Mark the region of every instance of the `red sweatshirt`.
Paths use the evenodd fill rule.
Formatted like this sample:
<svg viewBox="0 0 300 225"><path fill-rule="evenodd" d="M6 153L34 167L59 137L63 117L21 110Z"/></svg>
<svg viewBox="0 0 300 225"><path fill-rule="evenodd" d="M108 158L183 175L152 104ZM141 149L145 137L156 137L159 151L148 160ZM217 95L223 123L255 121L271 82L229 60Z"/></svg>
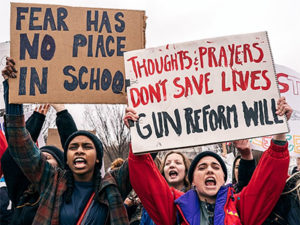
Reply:
<svg viewBox="0 0 300 225"><path fill-rule="evenodd" d="M284 187L288 172L289 160L288 144L281 146L275 145L272 141L269 149L263 155L247 187L237 194L231 194L231 187L227 188L228 190L225 194L225 201L217 197L214 218L219 222L216 224L226 224L231 225L235 224L254 225L262 224L268 216L277 202ZM200 210L191 209L185 210L193 201L199 201L196 199L191 199L187 205L174 203L174 201L183 195L188 195L169 187L167 183L155 165L150 154L140 155L135 155L130 152L129 159L129 168L130 180L133 188L136 192L145 208L156 225L175 225L178 212L184 220L181 224L199 224L201 219L192 221L191 216L195 218L194 214L200 213ZM223 201L224 207L218 207L219 201Z"/></svg>

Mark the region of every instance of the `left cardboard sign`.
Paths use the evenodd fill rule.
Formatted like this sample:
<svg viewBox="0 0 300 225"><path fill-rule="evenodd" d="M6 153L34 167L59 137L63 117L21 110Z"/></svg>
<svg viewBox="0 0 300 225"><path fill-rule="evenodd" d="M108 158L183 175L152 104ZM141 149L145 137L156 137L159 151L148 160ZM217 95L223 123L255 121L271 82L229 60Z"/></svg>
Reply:
<svg viewBox="0 0 300 225"><path fill-rule="evenodd" d="M20 3L11 3L10 37L11 37L10 55L15 59L19 77L10 80L10 94L9 99L10 103L126 103L125 80L123 53L129 50L143 49L145 45L145 11L129 10L70 7L59 5L28 4Z"/></svg>

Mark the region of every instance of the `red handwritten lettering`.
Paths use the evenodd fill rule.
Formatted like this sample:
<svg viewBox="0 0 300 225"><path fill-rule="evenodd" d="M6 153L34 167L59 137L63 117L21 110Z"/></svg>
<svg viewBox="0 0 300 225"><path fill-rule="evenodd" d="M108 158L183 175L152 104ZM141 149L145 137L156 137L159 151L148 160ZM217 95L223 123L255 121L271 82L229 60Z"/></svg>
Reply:
<svg viewBox="0 0 300 225"><path fill-rule="evenodd" d="M167 81L165 78L163 81L159 80L156 84L152 85L150 83L147 87L143 86L139 89L140 88L131 88L130 91L130 97L133 107L136 107L140 105L140 104L145 105L146 105L150 102L152 103L157 102L157 103L161 102L161 100L165 101L167 100L166 89L166 85Z"/></svg>
<svg viewBox="0 0 300 225"><path fill-rule="evenodd" d="M253 45L252 46L259 51L259 55L257 59L254 59L254 62L259 63L263 60L264 54L263 50L259 47L258 48L259 43L253 43Z"/></svg>
<svg viewBox="0 0 300 225"><path fill-rule="evenodd" d="M262 75L262 76L265 80L266 82L266 86L262 86L262 90L267 90L271 87L271 83L270 79L266 76L266 74L268 71L267 70L263 70Z"/></svg>
<svg viewBox="0 0 300 225"><path fill-rule="evenodd" d="M288 75L283 73L278 73L277 76L279 87L280 93L285 93L289 91L289 85L286 83L281 82L279 78L284 77L284 78L288 78Z"/></svg>

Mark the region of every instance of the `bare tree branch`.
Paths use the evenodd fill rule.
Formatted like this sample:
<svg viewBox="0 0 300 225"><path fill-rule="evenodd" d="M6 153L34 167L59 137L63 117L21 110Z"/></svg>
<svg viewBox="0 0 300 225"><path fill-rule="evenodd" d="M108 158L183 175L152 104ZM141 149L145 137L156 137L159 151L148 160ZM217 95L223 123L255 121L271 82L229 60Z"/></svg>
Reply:
<svg viewBox="0 0 300 225"><path fill-rule="evenodd" d="M96 135L99 137L103 144L104 149L104 153L108 158L110 162L119 157L122 158L126 158L128 155L128 151L130 134L128 129L123 122L123 118L125 111L125 105L86 105L85 107L84 114L86 121L90 128L96 131Z"/></svg>

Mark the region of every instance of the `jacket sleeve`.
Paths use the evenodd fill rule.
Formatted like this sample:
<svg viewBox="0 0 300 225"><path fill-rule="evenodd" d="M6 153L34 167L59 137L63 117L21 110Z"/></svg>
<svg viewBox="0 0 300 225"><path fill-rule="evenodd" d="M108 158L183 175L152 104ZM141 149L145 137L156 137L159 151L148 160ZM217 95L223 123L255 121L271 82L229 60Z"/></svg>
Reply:
<svg viewBox="0 0 300 225"><path fill-rule="evenodd" d="M288 175L289 157L288 147L288 143L282 146L274 144L272 139L269 149L265 152L260 160L258 165L254 172L250 181L248 185L244 188L240 194L240 199L237 203L237 207L239 211L241 220L243 225L253 225L262 224L271 212L276 204L285 185L286 180Z"/></svg>
<svg viewBox="0 0 300 225"><path fill-rule="evenodd" d="M77 128L72 116L71 115L67 110L64 110L57 113L56 122L57 127L61 142L62 148L64 148L65 143L69 136L73 133L77 131Z"/></svg>
<svg viewBox="0 0 300 225"><path fill-rule="evenodd" d="M9 148L8 148L10 153L14 160L21 169L27 178L33 183L37 186L39 192L42 192L48 185L54 175L55 170L45 159L41 157L41 153L38 148L33 142L29 133L25 127L24 115L5 115L5 124Z"/></svg>
<svg viewBox="0 0 300 225"><path fill-rule="evenodd" d="M35 111L27 120L26 123L26 128L30 134L33 141L36 142L39 136L45 120L45 115L42 114Z"/></svg>
<svg viewBox="0 0 300 225"><path fill-rule="evenodd" d="M240 192L244 187L248 185L248 184L251 179L253 172L254 174L255 166L255 160L247 160L241 159L240 162L238 170L238 179L237 188L236 192Z"/></svg>
<svg viewBox="0 0 300 225"><path fill-rule="evenodd" d="M130 149L129 158L129 171L131 184L133 188L139 197L144 207L150 216L153 220L155 224L160 225L174 225L176 221L176 208L174 202L174 195L172 191L163 177L160 173L153 160L150 154L140 155L134 155Z"/></svg>

